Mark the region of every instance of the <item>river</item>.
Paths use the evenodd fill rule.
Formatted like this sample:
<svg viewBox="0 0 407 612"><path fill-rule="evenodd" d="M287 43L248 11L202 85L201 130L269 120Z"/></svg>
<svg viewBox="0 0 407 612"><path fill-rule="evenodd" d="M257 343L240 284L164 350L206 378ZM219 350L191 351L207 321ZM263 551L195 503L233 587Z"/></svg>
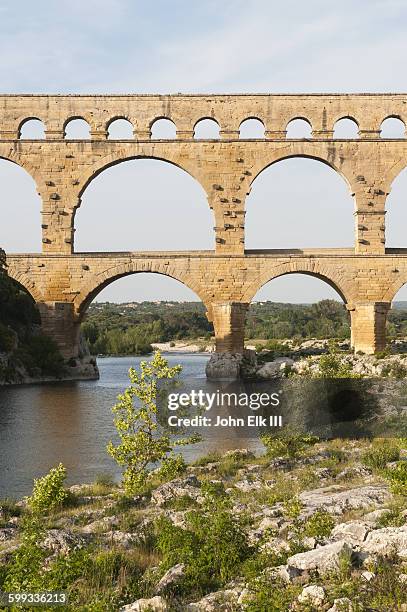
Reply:
<svg viewBox="0 0 407 612"><path fill-rule="evenodd" d="M117 396L128 384L128 369L132 366L137 366L143 357L98 358L100 377L99 381L87 381L6 387L0 389L0 497L10 497L19 498L32 490L33 478L43 475L52 467L61 462L67 467L69 484L91 482L102 473L109 473L119 478L119 470L106 451L106 443L115 436L111 410ZM200 354L173 354L165 356L171 365L181 364L183 368L182 378L194 380L205 377L205 365L210 355ZM228 440L206 440L184 451L185 459L191 460L216 448L223 450L243 445L232 438Z"/></svg>

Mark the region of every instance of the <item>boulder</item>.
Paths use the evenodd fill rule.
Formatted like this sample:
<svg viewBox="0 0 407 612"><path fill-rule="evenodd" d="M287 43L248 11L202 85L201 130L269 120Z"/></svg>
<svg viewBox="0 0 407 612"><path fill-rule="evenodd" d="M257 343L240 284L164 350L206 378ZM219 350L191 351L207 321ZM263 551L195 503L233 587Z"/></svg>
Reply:
<svg viewBox="0 0 407 612"><path fill-rule="evenodd" d="M293 555L287 559L287 566L303 571L315 570L321 573L331 570L335 570L339 568L340 558L345 555L350 557L352 553L351 547L344 541L340 541L332 544L325 545L309 551Z"/></svg>
<svg viewBox="0 0 407 612"><path fill-rule="evenodd" d="M402 559L407 559L407 525L400 527L388 527L371 531L367 536L365 540L360 547L359 557L363 560L376 555L389 556L395 551Z"/></svg>
<svg viewBox="0 0 407 612"><path fill-rule="evenodd" d="M389 499L390 495L385 485L368 485L344 490L340 485L331 485L333 486L320 488L314 490L301 492L299 498L304 507L304 515L308 516L319 509L324 509L328 512L335 515L341 515L346 511L352 509L368 509L375 505L380 505Z"/></svg>
<svg viewBox="0 0 407 612"><path fill-rule="evenodd" d="M186 612L229 612L238 609L237 607L238 601L243 589L239 589L227 589L211 593L197 602L191 603L183 608Z"/></svg>
<svg viewBox="0 0 407 612"><path fill-rule="evenodd" d="M177 564L169 569L162 577L158 583L155 590L157 594L163 593L170 587L176 584L184 577L185 573L184 568L184 564Z"/></svg>
<svg viewBox="0 0 407 612"><path fill-rule="evenodd" d="M114 516L108 516L92 522L82 528L81 531L84 533L104 533L110 530L113 526L117 526L119 523L118 517Z"/></svg>
<svg viewBox="0 0 407 612"><path fill-rule="evenodd" d="M280 377L285 375L286 370L291 368L294 362L293 360L287 357L282 357L276 359L273 361L265 363L261 368L257 370L257 376L262 379L271 379Z"/></svg>
<svg viewBox="0 0 407 612"><path fill-rule="evenodd" d="M304 587L302 591L298 597L298 601L301 603L308 604L318 609L320 609L325 599L325 592L322 586L315 585L309 585Z"/></svg>
<svg viewBox="0 0 407 612"><path fill-rule="evenodd" d="M342 597L344 598L338 598L334 600L334 604L333 605L327 612L353 612L353 608L352 603L350 599L346 597Z"/></svg>
<svg viewBox="0 0 407 612"><path fill-rule="evenodd" d="M336 525L331 532L331 537L335 540L342 540L347 542L351 546L359 545L365 540L367 535L372 528L371 524L368 523L361 520L357 520L353 521L350 521Z"/></svg>
<svg viewBox="0 0 407 612"><path fill-rule="evenodd" d="M121 608L119 612L166 612L170 609L164 599L160 596L156 596L148 599L140 599L136 601Z"/></svg>
<svg viewBox="0 0 407 612"><path fill-rule="evenodd" d="M16 538L18 533L18 529L15 527L6 527L1 529L0 530L0 543L2 543L7 542Z"/></svg>
<svg viewBox="0 0 407 612"><path fill-rule="evenodd" d="M199 480L192 474L186 477L173 480L160 486L155 490L153 492L151 498L154 503L159 506L162 506L166 503L176 498L184 496L188 496L195 500L201 499L200 485L201 487Z"/></svg>
<svg viewBox="0 0 407 612"><path fill-rule="evenodd" d="M273 579L278 578L286 583L290 583L302 573L297 569L288 565L282 565L271 568L269 568L264 572Z"/></svg>
<svg viewBox="0 0 407 612"><path fill-rule="evenodd" d="M86 543L85 538L78 534L65 530L52 529L47 531L47 533L42 543L43 547L52 551L53 553L65 555L72 551L83 547Z"/></svg>

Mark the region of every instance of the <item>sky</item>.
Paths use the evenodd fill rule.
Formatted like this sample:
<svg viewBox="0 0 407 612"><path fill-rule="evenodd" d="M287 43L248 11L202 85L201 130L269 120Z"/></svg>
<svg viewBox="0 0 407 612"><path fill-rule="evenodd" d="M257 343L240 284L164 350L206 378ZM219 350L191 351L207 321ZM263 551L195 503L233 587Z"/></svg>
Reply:
<svg viewBox="0 0 407 612"><path fill-rule="evenodd" d="M396 0L342 0L339 4L322 1L231 0L209 1L70 0L69 4L48 0L0 2L0 87L3 93L161 93L401 92L406 91L407 25L407 2ZM136 160L106 170L88 186L76 216L76 250L120 250L213 248L213 217L201 187L183 171L156 160ZM352 246L353 236L353 201L342 178L319 162L303 159L280 162L257 177L247 201L246 238L247 248L281 248L315 246ZM0 179L4 222L0 229L0 244L11 252L40 250L40 203L32 181L24 171L0 159ZM98 300L124 301L150 299L197 299L193 293L178 282L155 275L140 274L115 282L98 295ZM300 274L274 280L262 289L256 298L303 303L337 295L324 283ZM397 177L388 200L387 232L388 246L405 246L407 172ZM294 226L290 223L294 215L301 220ZM157 216L162 214L164 221L157 227Z"/></svg>

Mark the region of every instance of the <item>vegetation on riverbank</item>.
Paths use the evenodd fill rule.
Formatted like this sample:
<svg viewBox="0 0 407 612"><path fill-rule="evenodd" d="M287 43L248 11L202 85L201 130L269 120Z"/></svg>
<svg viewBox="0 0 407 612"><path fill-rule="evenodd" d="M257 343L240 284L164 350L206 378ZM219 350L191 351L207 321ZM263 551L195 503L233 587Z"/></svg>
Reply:
<svg viewBox="0 0 407 612"><path fill-rule="evenodd" d="M198 339L201 346L213 336L213 326L206 318L204 305L199 302L142 302L125 304L95 303L90 306L86 320L82 328L92 354L126 355L137 354L146 354L152 351L151 344L182 340ZM287 304L271 302L253 302L249 308L246 327L246 339L255 345L257 340L292 339L302 340L311 338L324 339L334 338L345 339L350 337L349 315L342 303L332 300L323 300L314 304ZM407 336L407 311L405 303L401 303L389 312L388 331L390 337L400 337Z"/></svg>

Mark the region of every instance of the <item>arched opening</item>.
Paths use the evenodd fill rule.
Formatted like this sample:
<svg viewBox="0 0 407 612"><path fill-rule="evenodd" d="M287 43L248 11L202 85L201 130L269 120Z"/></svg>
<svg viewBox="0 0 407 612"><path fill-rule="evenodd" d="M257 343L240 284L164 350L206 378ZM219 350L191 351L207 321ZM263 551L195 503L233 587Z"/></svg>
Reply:
<svg viewBox="0 0 407 612"><path fill-rule="evenodd" d="M386 214L385 218L386 238L386 247L393 248L407 248L406 230L407 226L407 167L395 178L392 184L391 189L386 201Z"/></svg>
<svg viewBox="0 0 407 612"><path fill-rule="evenodd" d="M108 129L108 139L116 140L127 139L133 139L133 127L132 123L128 120L123 118L119 118L114 120L109 124Z"/></svg>
<svg viewBox="0 0 407 612"><path fill-rule="evenodd" d="M219 139L219 126L216 120L207 118L208 119L202 119L197 122L194 128L194 139Z"/></svg>
<svg viewBox="0 0 407 612"><path fill-rule="evenodd" d="M202 348L213 345L213 328L206 318L206 308L197 295L183 283L171 277L159 274L142 272L130 274L110 282L103 288L96 288L85 305L86 313L82 326L82 330L89 344L92 354L124 355L145 354L156 348L167 350L189 346L192 352L197 347Z"/></svg>
<svg viewBox="0 0 407 612"><path fill-rule="evenodd" d="M380 134L381 138L390 139L401 139L405 138L405 125L403 121L399 118L395 117L387 117L382 123L380 127Z"/></svg>
<svg viewBox="0 0 407 612"><path fill-rule="evenodd" d="M65 125L65 129L64 131L65 135L65 139L71 139L75 140L90 139L90 127L87 121L82 118L71 118Z"/></svg>
<svg viewBox="0 0 407 612"><path fill-rule="evenodd" d="M312 138L312 127L309 121L305 119L301 118L297 118L292 120L287 124L286 131L286 139L301 139L305 138L308 139Z"/></svg>
<svg viewBox="0 0 407 612"><path fill-rule="evenodd" d="M239 139L264 139L265 134L264 133L265 130L264 125L259 119L255 118L249 118L240 123L239 134Z"/></svg>
<svg viewBox="0 0 407 612"><path fill-rule="evenodd" d="M34 140L41 139L45 139L45 128L43 122L39 119L35 118L31 118L26 120L20 125L19 134L19 139L30 139Z"/></svg>
<svg viewBox="0 0 407 612"><path fill-rule="evenodd" d="M0 178L2 201L2 218L0 230L0 247L9 253L22 252L40 252L42 245L41 222L41 199L37 192L37 188L35 182L28 172L20 166L8 160L0 159Z"/></svg>
<svg viewBox="0 0 407 612"><path fill-rule="evenodd" d="M357 123L353 118L346 117L339 120L335 123L334 130L334 139L357 139L359 136L359 128Z"/></svg>
<svg viewBox="0 0 407 612"><path fill-rule="evenodd" d="M252 184L252 189L246 201L246 249L297 249L321 247L352 247L354 239L353 201L346 183L338 173L326 164L318 160L302 157L296 157L278 161L262 171Z"/></svg>
<svg viewBox="0 0 407 612"><path fill-rule="evenodd" d="M213 215L208 205L205 192L198 182L185 171L170 163L155 159L134 159L122 162L108 168L93 179L83 194L81 206L76 213L76 251L150 251L214 249Z"/></svg>
<svg viewBox="0 0 407 612"><path fill-rule="evenodd" d="M348 311L345 309L340 291L327 279L303 273L290 273L271 280L264 284L254 297L249 309L246 325L246 333L247 343L260 346L270 340L289 341L295 339L299 341L314 338L328 340L333 338L342 339L350 338L350 321Z"/></svg>
<svg viewBox="0 0 407 612"><path fill-rule="evenodd" d="M388 312L386 327L386 334L388 342L393 343L393 348L397 348L401 352L406 352L407 332L407 283L405 283L395 295L392 301L391 308Z"/></svg>
<svg viewBox="0 0 407 612"><path fill-rule="evenodd" d="M174 123L169 119L165 118L161 118L154 121L151 127L151 139L176 139L176 127Z"/></svg>

